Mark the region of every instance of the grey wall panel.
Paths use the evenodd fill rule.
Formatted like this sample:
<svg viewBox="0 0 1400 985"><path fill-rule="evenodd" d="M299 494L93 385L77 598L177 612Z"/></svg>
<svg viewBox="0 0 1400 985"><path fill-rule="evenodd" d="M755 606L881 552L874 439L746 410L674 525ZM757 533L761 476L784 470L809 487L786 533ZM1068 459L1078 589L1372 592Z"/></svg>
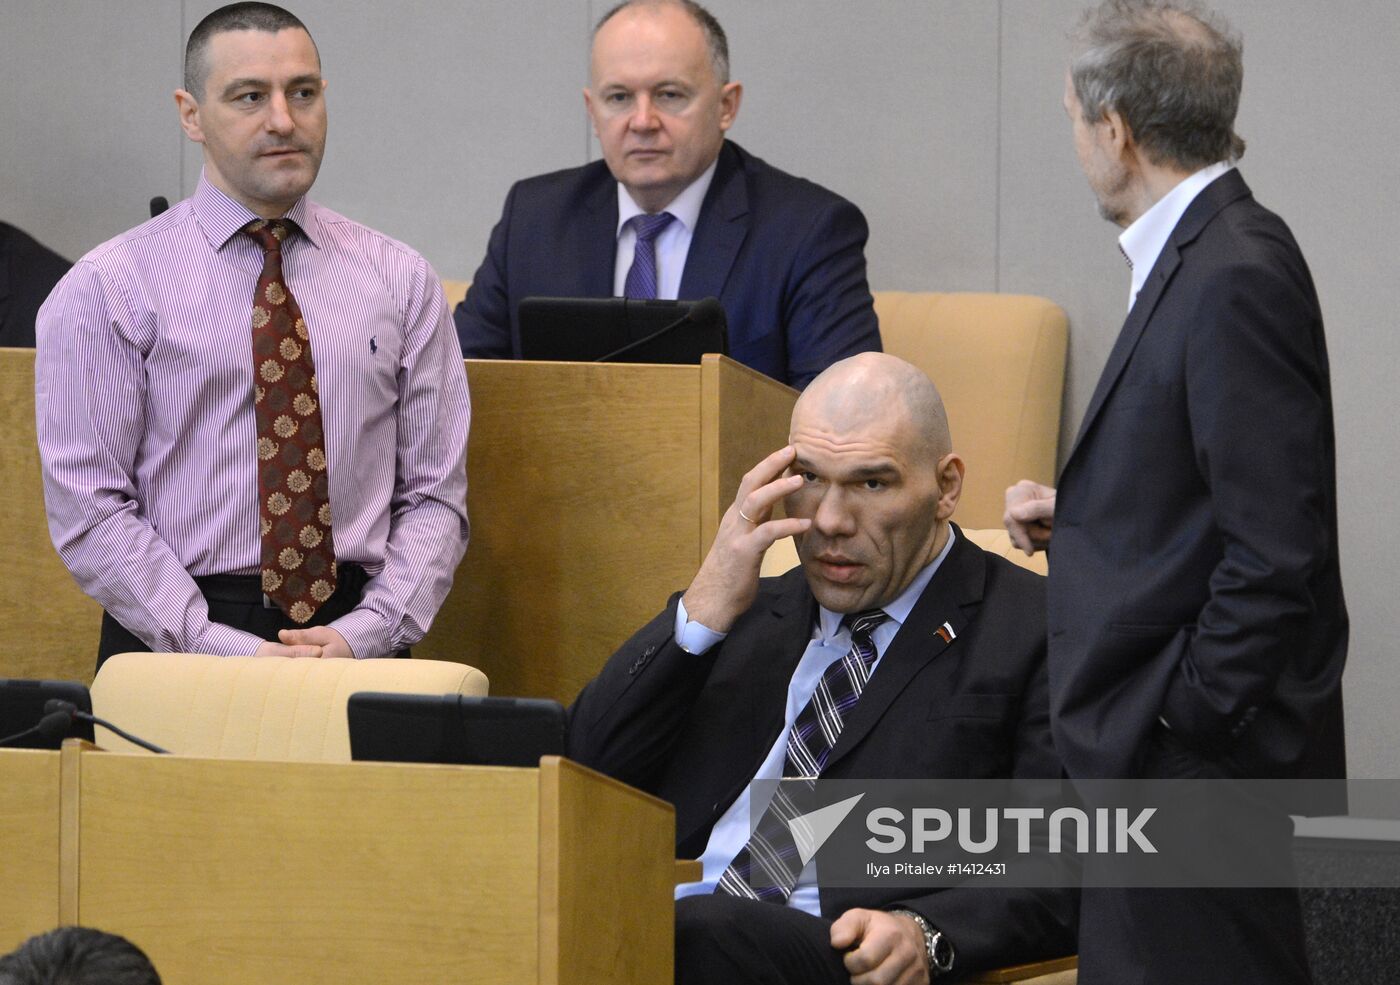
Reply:
<svg viewBox="0 0 1400 985"><path fill-rule="evenodd" d="M1310 263L1326 319L1338 433L1339 502L1345 586L1352 618L1351 653L1345 678L1349 755L1355 776L1400 777L1400 724L1393 710L1400 704L1400 671L1395 642L1400 636L1400 614L1395 603L1400 584L1400 543L1395 494L1400 471L1399 406L1395 376L1400 360L1400 280L1396 273L1396 230L1400 228L1400 65L1394 56L1400 35L1400 7L1374 0L1327 6L1292 0L1266 4L1234 0L1220 5L1245 36L1246 80L1239 130L1250 144L1241 165L1260 200L1287 218Z"/></svg>
<svg viewBox="0 0 1400 985"><path fill-rule="evenodd" d="M867 254L872 284L877 289L934 290L993 290L995 274L996 110L997 8L983 0L869 0L860 3L801 0L718 0L710 5L729 33L734 77L746 84L745 99L733 136L746 147L777 166L812 179L850 198L862 208L872 228Z"/></svg>
<svg viewBox="0 0 1400 985"><path fill-rule="evenodd" d="M587 9L585 0L514 0L510 3L465 3L443 0L347 5L336 0L303 0L292 8L311 30L321 51L328 88L329 135L325 160L313 194L318 201L420 249L443 277L463 279L475 273L511 182L528 175L584 162L587 131L580 92L586 63ZM200 149L192 146L186 155L185 192L192 191L199 170ZM187 2L186 22L191 27L218 2Z"/></svg>
<svg viewBox="0 0 1400 985"><path fill-rule="evenodd" d="M0 218L19 226L71 259L148 217L148 200L157 193L177 198L180 136L172 93L177 86L181 32L178 0L125 0L118 4L93 0L8 0L0 6L0 68L4 81L0 105Z"/></svg>
<svg viewBox="0 0 1400 985"><path fill-rule="evenodd" d="M1055 300L1067 310L1071 322L1068 378L1061 436L1061 456L1067 450L1126 310L1129 274L1116 244L1117 229L1099 218L1094 200L1077 163L1062 100L1069 45L1066 34L1081 6L1069 0L1007 0L1003 3L1001 100L1000 243L999 290L1006 292L1039 294Z"/></svg>

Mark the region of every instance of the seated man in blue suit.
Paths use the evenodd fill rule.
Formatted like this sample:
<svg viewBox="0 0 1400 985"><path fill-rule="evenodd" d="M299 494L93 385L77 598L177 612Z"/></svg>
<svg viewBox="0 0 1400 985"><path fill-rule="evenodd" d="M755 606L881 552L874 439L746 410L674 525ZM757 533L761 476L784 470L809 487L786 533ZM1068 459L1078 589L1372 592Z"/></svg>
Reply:
<svg viewBox="0 0 1400 985"><path fill-rule="evenodd" d="M815 184L777 170L724 138L739 110L743 87L729 80L727 40L710 12L690 0L629 0L606 13L595 30L586 102L605 160L521 181L511 189L482 264L454 317L463 352L467 358L519 358L518 305L525 296L719 299L728 317L730 353L736 360L800 389L827 366L854 353L881 349L865 265L866 222L857 207Z"/></svg>

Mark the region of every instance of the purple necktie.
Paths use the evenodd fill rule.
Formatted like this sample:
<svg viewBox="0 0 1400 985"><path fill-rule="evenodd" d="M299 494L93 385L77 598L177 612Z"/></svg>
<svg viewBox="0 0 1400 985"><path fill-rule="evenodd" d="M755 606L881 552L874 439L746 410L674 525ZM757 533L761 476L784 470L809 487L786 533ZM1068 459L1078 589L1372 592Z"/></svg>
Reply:
<svg viewBox="0 0 1400 985"><path fill-rule="evenodd" d="M637 234L633 261L625 280L624 297L631 299L655 299L657 295L657 274L655 250L655 239L676 218L667 212L656 214L643 214L635 216L628 221Z"/></svg>
<svg viewBox="0 0 1400 985"><path fill-rule="evenodd" d="M847 616L852 642L849 653L828 667L807 705L797 715L787 743L783 778L801 778L808 781L805 793L810 793L843 729L846 715L855 707L869 679L877 652L870 633L890 617L882 610L875 609ZM722 875L715 892L763 901L786 903L804 866L790 824L813 807L799 802L804 791L802 785L780 785L748 841Z"/></svg>

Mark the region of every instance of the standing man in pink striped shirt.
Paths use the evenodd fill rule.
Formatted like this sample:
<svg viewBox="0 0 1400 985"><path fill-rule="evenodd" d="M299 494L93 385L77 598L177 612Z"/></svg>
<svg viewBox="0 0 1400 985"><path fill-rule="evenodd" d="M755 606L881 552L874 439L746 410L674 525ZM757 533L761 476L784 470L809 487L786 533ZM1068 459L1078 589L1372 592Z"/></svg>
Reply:
<svg viewBox="0 0 1400 985"><path fill-rule="evenodd" d="M236 3L209 14L192 32L186 50L184 88L175 93L182 129L203 148L204 171L194 195L158 217L100 246L78 261L42 307L37 325L36 409L49 526L55 545L81 587L105 608L99 659L126 650L360 658L399 654L423 637L447 593L467 542L465 454L470 408L463 363L437 275L416 251L307 200L321 162L328 124L319 54L305 26L286 10L266 3Z"/></svg>

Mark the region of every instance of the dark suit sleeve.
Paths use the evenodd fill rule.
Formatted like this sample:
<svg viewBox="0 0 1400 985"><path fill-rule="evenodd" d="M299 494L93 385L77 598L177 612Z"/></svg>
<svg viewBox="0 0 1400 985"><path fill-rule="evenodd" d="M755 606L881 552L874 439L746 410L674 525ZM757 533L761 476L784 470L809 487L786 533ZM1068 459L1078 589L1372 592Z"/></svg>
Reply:
<svg viewBox="0 0 1400 985"><path fill-rule="evenodd" d="M35 322L38 310L58 282L72 266L68 260L50 250L19 229L0 222L0 287L0 347L35 347Z"/></svg>
<svg viewBox="0 0 1400 985"><path fill-rule="evenodd" d="M916 911L947 936L956 951L955 971L979 970L1034 961L1075 953L1077 946L1078 891L1074 889L1032 888L999 889L993 886L966 886L886 905L886 909L902 908ZM1043 665L1035 688L1039 693L1035 712L1025 718L1017 738L1018 758L1015 776L1044 778L1039 764L1056 760L1050 746L1047 687ZM1067 856L1051 857L1047 854L1033 859L1015 858L1010 864L1024 866L1031 864L1061 867L1076 864ZM1061 881L1073 878L1062 873L1057 876ZM1028 702L1035 696L1028 693Z"/></svg>
<svg viewBox="0 0 1400 985"><path fill-rule="evenodd" d="M608 661L600 674L585 687L568 711L567 755L577 762L648 792L655 790L657 777L670 757L686 721L686 716L707 680L720 645L699 656L683 651L673 638L678 592L664 611L629 639Z"/></svg>
<svg viewBox="0 0 1400 985"><path fill-rule="evenodd" d="M1311 586L1333 549L1327 514L1333 495L1330 404L1320 320L1306 270L1295 246L1265 238L1276 256L1241 256L1216 266L1201 282L1187 348L1186 393L1197 468L1208 490L1223 553L1209 579L1210 595L1195 624L1182 629L1171 644L1180 651L1162 709L1167 722L1189 743L1208 749L1228 743L1235 728L1272 695L1293 646L1304 638L1318 605Z"/></svg>
<svg viewBox="0 0 1400 985"><path fill-rule="evenodd" d="M859 209L849 202L833 196L830 204L821 209L799 246L792 270L793 280L785 296L784 319L788 357L788 383L801 390L818 374L834 362L864 351L881 351L881 342L866 273L864 249L868 236L867 224Z"/></svg>
<svg viewBox="0 0 1400 985"><path fill-rule="evenodd" d="M1068 889L1001 889L990 886L968 886L885 905L887 909L904 908L918 912L948 937L956 950L955 972L963 972L1022 963L1075 953L1077 945L1078 890ZM1053 748L1050 727L1049 694L1044 627L1044 580L1036 577L1036 590L1019 595L1020 608L1002 609L1003 617L1025 621L1024 646L1035 651L1025 665L1035 668L1026 681L1014 740L1015 758L1012 773L1015 778L1059 780L1063 770ZM1012 865L1042 864L1060 866L1068 863L1067 857L1051 858L1047 855L1035 859L1017 858ZM1073 878L1061 872L1056 874L1061 881ZM1024 573L1018 572L1015 579L1025 582Z"/></svg>
<svg viewBox="0 0 1400 985"><path fill-rule="evenodd" d="M507 197L501 218L492 231L486 256L476 273L466 296L456 307L453 317L464 358L510 358L515 355L512 338L512 316L508 286L507 252L518 185L513 187Z"/></svg>

